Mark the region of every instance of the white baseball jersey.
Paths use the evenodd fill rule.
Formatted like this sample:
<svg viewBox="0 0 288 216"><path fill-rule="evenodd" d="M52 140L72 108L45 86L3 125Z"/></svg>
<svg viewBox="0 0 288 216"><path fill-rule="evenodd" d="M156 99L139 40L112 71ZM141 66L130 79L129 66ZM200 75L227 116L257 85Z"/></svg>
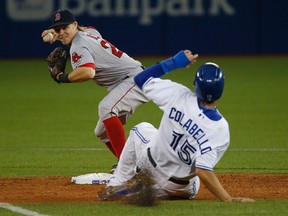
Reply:
<svg viewBox="0 0 288 216"><path fill-rule="evenodd" d="M147 81L143 86L143 90L146 96L150 99L162 109L164 113L160 125L158 133L151 142L151 154L156 163L167 173L178 178L185 179L189 179L194 172L194 164L197 157L197 167L212 170L223 154L229 145L230 139L228 123L223 117L217 121L209 119L198 106L198 100L195 94L183 85L167 80L163 80L158 78L154 78Z"/></svg>
<svg viewBox="0 0 288 216"><path fill-rule="evenodd" d="M71 62L73 69L74 69L80 66L86 66L91 67L95 69L96 73L94 80L98 85L108 88L108 89L120 82L128 76L133 76L139 72L140 62L133 59L110 43L106 40L102 38L101 34L95 29L91 27L87 27L85 31L79 31L75 36L72 42L70 50Z"/></svg>
<svg viewBox="0 0 288 216"><path fill-rule="evenodd" d="M110 179L109 185L116 186L123 184L134 176L134 167L136 166L141 169L146 170L149 176L155 180L156 196L163 197L169 195L192 199L197 194L200 184L199 178L195 176L195 162L197 167L212 170L223 154L226 150L229 144L229 130L227 121L215 109L211 110L213 114L217 114L218 120L216 121L210 116L208 118L199 107L196 95L183 85L158 78L151 78L143 85L142 89L148 98L150 99L162 109L164 113L158 130L150 124L145 122L137 125L132 129L125 145L113 178ZM187 184L183 181L190 182Z"/></svg>

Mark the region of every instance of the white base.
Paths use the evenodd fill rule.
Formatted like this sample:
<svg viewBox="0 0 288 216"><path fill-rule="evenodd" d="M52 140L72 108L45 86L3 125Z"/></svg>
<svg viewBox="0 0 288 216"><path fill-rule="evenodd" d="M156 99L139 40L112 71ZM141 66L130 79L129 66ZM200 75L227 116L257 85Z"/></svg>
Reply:
<svg viewBox="0 0 288 216"><path fill-rule="evenodd" d="M89 173L91 174L86 174L78 176L72 177L71 182L77 184L108 184L110 179L113 175L114 174L106 173Z"/></svg>

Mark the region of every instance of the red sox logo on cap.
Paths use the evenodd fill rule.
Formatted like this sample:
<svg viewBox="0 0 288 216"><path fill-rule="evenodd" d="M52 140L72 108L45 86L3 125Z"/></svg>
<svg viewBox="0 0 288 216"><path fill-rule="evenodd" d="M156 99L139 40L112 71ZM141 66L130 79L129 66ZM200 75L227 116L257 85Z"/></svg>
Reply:
<svg viewBox="0 0 288 216"><path fill-rule="evenodd" d="M61 14L59 12L55 14L55 20L53 21L59 21L61 18Z"/></svg>

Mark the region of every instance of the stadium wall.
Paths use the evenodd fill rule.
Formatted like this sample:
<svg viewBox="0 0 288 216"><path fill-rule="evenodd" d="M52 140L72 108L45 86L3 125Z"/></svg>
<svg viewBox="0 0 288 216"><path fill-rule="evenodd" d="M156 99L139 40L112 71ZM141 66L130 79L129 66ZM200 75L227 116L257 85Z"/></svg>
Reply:
<svg viewBox="0 0 288 216"><path fill-rule="evenodd" d="M59 8L67 8L74 12L80 25L84 26L91 25L95 27L101 32L102 36L120 49L131 55L167 55L175 53L180 49L189 48L195 52L207 55L264 54L288 54L288 48L288 0L282 0L162 0L43 0L2 0L0 4L1 35L0 46L0 58L30 58L45 57L52 49L51 45L42 43L41 32L50 25L49 17L51 12ZM59 42L52 46L60 46Z"/></svg>

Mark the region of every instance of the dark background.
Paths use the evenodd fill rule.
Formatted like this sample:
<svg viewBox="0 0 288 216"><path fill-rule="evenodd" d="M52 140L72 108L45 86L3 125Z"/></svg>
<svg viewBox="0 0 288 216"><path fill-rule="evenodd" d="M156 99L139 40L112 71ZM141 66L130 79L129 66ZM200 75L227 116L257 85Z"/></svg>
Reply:
<svg viewBox="0 0 288 216"><path fill-rule="evenodd" d="M1 37L0 42L0 58L29 58L46 57L54 46L60 46L59 42L51 46L42 42L41 34L50 24L49 15L56 9L65 7L73 11L79 24L83 26L91 25L97 28L105 39L109 40L113 44L130 55L170 55L181 49L190 48L193 52L208 55L233 55L238 54L242 55L249 54L255 55L266 54L288 54L288 0L173 0L136 0L136 5L131 13L131 0L43 0L6 0L0 2ZM122 14L115 9L122 3ZM213 12L213 6L218 5L218 10ZM230 10L224 8L224 4L229 6ZM148 13L154 15L144 16Z"/></svg>

